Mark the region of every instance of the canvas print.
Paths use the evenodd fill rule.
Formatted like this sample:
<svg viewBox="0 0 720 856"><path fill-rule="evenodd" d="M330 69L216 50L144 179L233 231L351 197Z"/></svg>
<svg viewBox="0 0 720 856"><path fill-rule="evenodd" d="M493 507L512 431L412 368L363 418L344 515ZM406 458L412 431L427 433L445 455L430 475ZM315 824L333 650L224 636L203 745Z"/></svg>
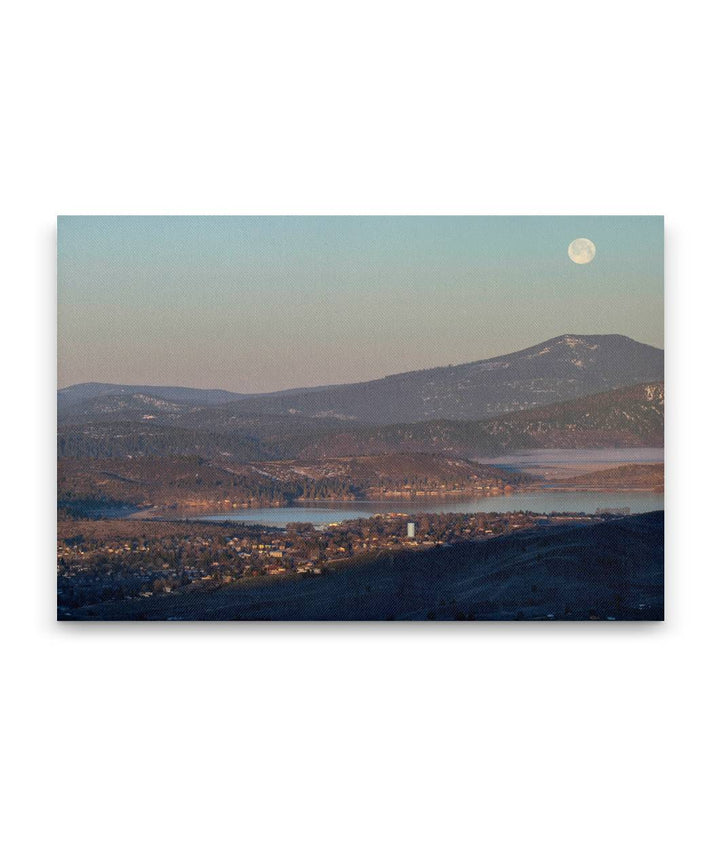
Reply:
<svg viewBox="0 0 720 856"><path fill-rule="evenodd" d="M440 217L141 217L58 217L57 617L69 621L656 621L664 616L663 219L650 216Z"/></svg>

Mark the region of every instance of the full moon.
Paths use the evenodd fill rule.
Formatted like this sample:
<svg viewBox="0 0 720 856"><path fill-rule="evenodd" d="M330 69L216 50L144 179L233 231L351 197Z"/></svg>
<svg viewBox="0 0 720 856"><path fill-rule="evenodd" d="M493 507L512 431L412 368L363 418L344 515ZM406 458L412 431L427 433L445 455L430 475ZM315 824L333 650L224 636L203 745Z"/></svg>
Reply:
<svg viewBox="0 0 720 856"><path fill-rule="evenodd" d="M575 264L586 264L590 262L594 259L596 251L596 247L590 239L584 238L577 238L571 242L568 248L568 256Z"/></svg>

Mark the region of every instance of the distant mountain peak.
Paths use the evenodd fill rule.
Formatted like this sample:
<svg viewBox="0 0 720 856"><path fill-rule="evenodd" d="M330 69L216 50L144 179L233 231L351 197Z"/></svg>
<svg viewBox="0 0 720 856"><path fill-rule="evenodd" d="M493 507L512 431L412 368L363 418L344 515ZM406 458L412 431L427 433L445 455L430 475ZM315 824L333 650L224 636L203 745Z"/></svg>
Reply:
<svg viewBox="0 0 720 856"><path fill-rule="evenodd" d="M117 412L128 418L139 408L144 416L159 416L195 408L225 407L229 414L321 419L328 418L384 424L442 419L462 420L490 418L514 411L526 410L622 387L663 381L664 351L619 334L587 334L566 333L520 351L464 364L405 372L370 381L246 396L221 390L194 390L175 387L117 386L106 384L84 384L58 392L58 412L72 416L75 421L97 416L105 419ZM166 406L167 401L181 408Z"/></svg>
<svg viewBox="0 0 720 856"><path fill-rule="evenodd" d="M522 354L531 351L561 347L572 349L577 348L585 348L591 350L595 350L600 347L621 347L625 345L647 348L652 347L639 342L627 336L619 334L587 334L565 333L515 353Z"/></svg>
<svg viewBox="0 0 720 856"><path fill-rule="evenodd" d="M413 422L434 419L473 419L493 417L508 412L530 409L611 389L663 380L663 351L619 334L593 335L566 333L523 350L466 364L446 366L391 375L374 381L250 397L234 405L240 413L294 414L314 417L331 414L335 417L376 423Z"/></svg>

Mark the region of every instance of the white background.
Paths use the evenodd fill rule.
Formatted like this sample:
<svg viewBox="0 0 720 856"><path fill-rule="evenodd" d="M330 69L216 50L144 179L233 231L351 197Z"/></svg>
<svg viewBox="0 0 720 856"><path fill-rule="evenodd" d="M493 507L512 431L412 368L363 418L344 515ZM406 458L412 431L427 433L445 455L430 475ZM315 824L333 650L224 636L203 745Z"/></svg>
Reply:
<svg viewBox="0 0 720 856"><path fill-rule="evenodd" d="M406 853L701 854L716 852L717 666L710 649L717 637L718 563L708 544L717 533L716 465L718 225L716 49L710 4L649 2L363 3L14 2L3 14L2 267L4 286L3 549L3 767L6 852L14 854L331 854ZM75 626L54 624L55 214L60 213L383 213L666 214L668 448L667 620L663 625L253 626Z"/></svg>

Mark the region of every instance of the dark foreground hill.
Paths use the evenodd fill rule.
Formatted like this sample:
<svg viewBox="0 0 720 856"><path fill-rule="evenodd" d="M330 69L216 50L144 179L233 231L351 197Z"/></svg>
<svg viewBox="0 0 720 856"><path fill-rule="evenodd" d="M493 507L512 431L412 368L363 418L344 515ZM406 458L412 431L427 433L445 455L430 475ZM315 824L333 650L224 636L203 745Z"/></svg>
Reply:
<svg viewBox="0 0 720 856"><path fill-rule="evenodd" d="M434 620L587 620L661 620L663 616L663 563L664 517L662 511L584 526L568 525L533 530L493 539L419 551L389 553L375 558L359 559L318 576L263 577L207 592L167 595L143 601L126 601L75 610L66 617L79 620Z"/></svg>

